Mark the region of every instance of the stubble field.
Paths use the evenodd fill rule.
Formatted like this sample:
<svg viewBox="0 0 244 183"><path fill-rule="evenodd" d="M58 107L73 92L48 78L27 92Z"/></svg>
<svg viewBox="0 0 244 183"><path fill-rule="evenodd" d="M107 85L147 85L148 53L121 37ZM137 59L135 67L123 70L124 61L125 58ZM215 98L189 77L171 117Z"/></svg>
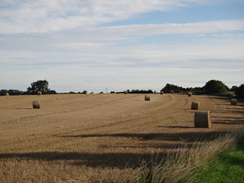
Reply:
<svg viewBox="0 0 244 183"><path fill-rule="evenodd" d="M196 140L210 138L217 134L231 131L242 124L244 119L244 104L239 104L235 106L230 104L229 100L206 96L189 96L181 94L150 94L151 101L144 101L144 95L140 94L95 94L91 95L71 94L59 94L55 95L27 96L18 96L0 97L0 182L102 182L110 177L114 180L124 178L130 174L141 165L141 162L153 160L158 162L186 145L193 144ZM194 128L194 111L190 109L192 101L200 101L200 110L211 110L212 128ZM39 100L41 104L41 109L32 109L32 100Z"/></svg>

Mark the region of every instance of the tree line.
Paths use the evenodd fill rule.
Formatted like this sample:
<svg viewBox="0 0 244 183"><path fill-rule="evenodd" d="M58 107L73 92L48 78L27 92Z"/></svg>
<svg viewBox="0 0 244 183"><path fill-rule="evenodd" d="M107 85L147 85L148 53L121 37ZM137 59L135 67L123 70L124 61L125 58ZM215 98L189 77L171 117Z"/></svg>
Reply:
<svg viewBox="0 0 244 183"><path fill-rule="evenodd" d="M48 87L49 84L47 80L39 80L35 82L32 82L30 87L28 87L26 91L12 90L14 89L7 90L5 89L0 91L0 95L5 95L7 93L11 95L34 95L39 93L37 92L41 92L43 94L56 94L58 93L54 90L52 90L49 88Z"/></svg>
<svg viewBox="0 0 244 183"><path fill-rule="evenodd" d="M176 85L167 83L165 87L163 88L162 88L161 92L168 93L173 93L171 92L178 93L182 93L191 92L195 94L199 94L216 95L228 95L234 93L237 97L238 98L243 98L244 100L244 84L242 84L238 87L239 86L232 86L232 88L228 88L222 81L216 80L211 80L207 82L203 87L187 88L180 87ZM231 92L233 93L230 93Z"/></svg>
<svg viewBox="0 0 244 183"><path fill-rule="evenodd" d="M229 94L230 91L235 93L237 97L237 98L241 98L244 99L244 84L242 84L238 87L239 86L232 86L232 88L228 88L222 81L216 80L210 80L202 87L196 87L194 88L190 87L186 88L182 87L172 84L167 83L161 90L160 92L169 93L184 93L191 92L194 94L202 94L213 95L220 94L225 95ZM24 91L14 90L2 90L0 91L0 95L5 95L7 92L11 95L31 95L38 94L39 91L43 94L54 94L58 93L54 90L52 90L48 87L49 83L47 80L39 80L35 82L30 83L32 84L27 89L27 91L23 92ZM155 93L150 89L148 90L128 90L125 92L130 93ZM117 93L121 93L123 92L119 92Z"/></svg>

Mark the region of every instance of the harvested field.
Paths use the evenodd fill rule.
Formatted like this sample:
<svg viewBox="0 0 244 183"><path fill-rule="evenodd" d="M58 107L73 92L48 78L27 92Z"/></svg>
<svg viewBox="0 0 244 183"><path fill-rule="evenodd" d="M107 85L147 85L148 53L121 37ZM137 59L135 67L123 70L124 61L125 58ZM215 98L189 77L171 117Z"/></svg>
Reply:
<svg viewBox="0 0 244 183"><path fill-rule="evenodd" d="M55 95L23 96L0 97L0 182L98 182L110 176L114 176L120 179L139 166L143 160L148 161L155 159L161 160L165 156L176 152L179 147L183 147L185 143L192 144L198 139L209 139L217 134L231 131L242 124L244 119L244 106L242 102L233 107L227 99L204 96L192 96L173 94L150 94L150 102L145 102L143 94L102 94L98 95L59 94ZM190 110L192 101L200 101L202 110L211 111L212 128L194 128L194 111ZM42 105L41 110L33 110L32 105L32 100L39 100Z"/></svg>

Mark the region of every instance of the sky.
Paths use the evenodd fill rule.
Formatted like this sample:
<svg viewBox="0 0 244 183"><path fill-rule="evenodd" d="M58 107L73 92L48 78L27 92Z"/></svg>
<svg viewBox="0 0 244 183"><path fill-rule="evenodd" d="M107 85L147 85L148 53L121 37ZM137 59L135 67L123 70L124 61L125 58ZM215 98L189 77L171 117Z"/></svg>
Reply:
<svg viewBox="0 0 244 183"><path fill-rule="evenodd" d="M244 83L244 0L102 0L0 0L0 89L18 89L25 92L32 82L46 79L49 83L49 88L58 92L67 92L72 91L77 92L85 90L89 92L123 91L129 89L151 89L158 92L168 83L184 87L202 87L211 79L220 80L230 87L239 86Z"/></svg>

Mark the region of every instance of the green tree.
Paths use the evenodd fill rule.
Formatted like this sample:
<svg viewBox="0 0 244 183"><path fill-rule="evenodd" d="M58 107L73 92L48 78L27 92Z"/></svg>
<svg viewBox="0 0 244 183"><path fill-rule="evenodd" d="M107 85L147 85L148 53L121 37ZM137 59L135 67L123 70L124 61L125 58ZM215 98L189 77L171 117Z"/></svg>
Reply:
<svg viewBox="0 0 244 183"><path fill-rule="evenodd" d="M45 93L47 93L51 90L48 88L48 84L49 84L47 80L39 80L35 82L32 82L30 87L27 88L27 92L31 94L35 94L39 91L40 91L44 94Z"/></svg>
<svg viewBox="0 0 244 183"><path fill-rule="evenodd" d="M230 89L230 91L234 91L235 92L238 88L238 86L232 86Z"/></svg>
<svg viewBox="0 0 244 183"><path fill-rule="evenodd" d="M224 92L227 92L229 90L227 86L221 81L217 80L212 80L208 81L204 87L206 95L207 94L216 94Z"/></svg>
<svg viewBox="0 0 244 183"><path fill-rule="evenodd" d="M241 85L237 88L235 92L237 96L237 98L241 98L244 99L244 84Z"/></svg>
<svg viewBox="0 0 244 183"><path fill-rule="evenodd" d="M176 92L180 92L182 89L183 88L176 85L167 83L165 87L160 91L162 91L166 93L168 93L172 91Z"/></svg>

